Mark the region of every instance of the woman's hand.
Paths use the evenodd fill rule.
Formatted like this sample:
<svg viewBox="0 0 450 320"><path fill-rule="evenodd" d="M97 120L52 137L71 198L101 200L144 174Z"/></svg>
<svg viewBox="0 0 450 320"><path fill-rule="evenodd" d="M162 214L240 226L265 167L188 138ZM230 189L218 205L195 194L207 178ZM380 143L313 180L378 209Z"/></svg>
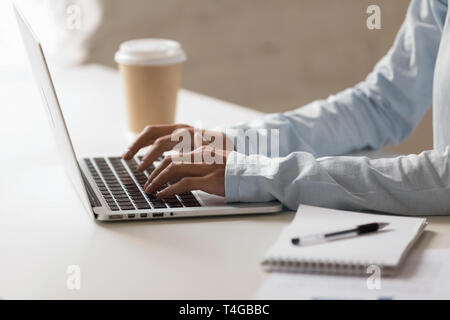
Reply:
<svg viewBox="0 0 450 320"><path fill-rule="evenodd" d="M190 153L172 156L167 156L155 170L151 173L147 182L144 187L145 191L150 194L156 192L162 185L175 181L175 183L169 185L157 194L157 198L166 198L178 194L192 190L201 190L215 195L225 196L225 171L227 156L231 151L215 149L209 146L203 146ZM221 160L210 163L206 161L196 162L195 158L201 158L205 159L211 157Z"/></svg>
<svg viewBox="0 0 450 320"><path fill-rule="evenodd" d="M234 149L232 142L221 132L197 129L187 125L177 124L175 125L156 125L146 127L136 140L123 155L124 160L129 160L142 148L151 145L138 168L141 171L145 170L166 151L177 150L178 154L167 156L151 174L144 188L147 193L156 192L162 185L176 181L157 194L158 198L166 198L170 196L192 190L200 190L221 196L225 196L225 167L228 154Z"/></svg>

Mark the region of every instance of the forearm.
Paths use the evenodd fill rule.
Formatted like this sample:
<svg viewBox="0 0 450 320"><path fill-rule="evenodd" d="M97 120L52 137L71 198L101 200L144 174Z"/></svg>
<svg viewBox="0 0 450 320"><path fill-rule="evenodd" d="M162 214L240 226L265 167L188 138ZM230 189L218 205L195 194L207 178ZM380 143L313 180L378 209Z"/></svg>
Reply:
<svg viewBox="0 0 450 320"><path fill-rule="evenodd" d="M357 151L369 149L377 149L381 146L398 143L408 136L412 129L426 111L427 107L417 110L416 106L398 93L393 94L390 100L371 91L373 86L364 82L352 88L345 90L324 100L317 100L301 108L289 112L269 114L257 120L247 123L241 123L231 127L226 132L228 136L235 137L235 140L252 131L258 131L259 141L264 140L270 141L268 138L273 130L279 130L279 156L286 156L293 152L302 151L310 153L315 157L341 155ZM391 89L380 84L377 91L383 91L386 96ZM395 104L406 106L396 111L391 104L395 98ZM251 152L247 150L237 150L245 154L264 154L260 152ZM256 150L255 146L249 150Z"/></svg>
<svg viewBox="0 0 450 320"><path fill-rule="evenodd" d="M371 160L365 157L331 157L316 159L310 154L305 152L294 153L285 158L271 159L258 155L245 156L234 152L227 162L226 177L226 201L265 201L277 199L290 208L295 210L300 203L328 207L353 210L373 210L390 213L410 215L439 215L450 214L450 172L449 147L445 152L429 151L421 154L388 159Z"/></svg>
<svg viewBox="0 0 450 320"><path fill-rule="evenodd" d="M431 104L435 63L447 10L447 4L440 1L412 0L405 20L391 49L377 64L367 78L359 84L325 100L319 100L291 112L268 115L254 122L238 124L233 128L246 129L263 129L262 135L269 134L266 130L279 129L279 156L285 156L294 151L305 151L317 157L328 155L339 155L364 149L375 149L385 145L399 143L407 137L417 125Z"/></svg>

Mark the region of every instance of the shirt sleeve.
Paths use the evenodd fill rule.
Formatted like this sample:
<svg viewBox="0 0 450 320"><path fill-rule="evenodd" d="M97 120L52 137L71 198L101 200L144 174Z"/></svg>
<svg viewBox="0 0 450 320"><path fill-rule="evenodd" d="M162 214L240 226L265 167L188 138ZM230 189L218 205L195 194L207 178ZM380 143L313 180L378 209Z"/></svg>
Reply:
<svg viewBox="0 0 450 320"><path fill-rule="evenodd" d="M271 114L250 123L241 123L228 129L241 129L241 131L225 130L226 134L234 140L250 129L258 130L259 140L267 140L271 129L279 130L279 155L284 156L296 151L306 151L315 156L338 155L366 149L376 149L384 145L400 143L412 132L431 105L434 69L447 10L447 4L442 1L430 0L413 0L408 9L406 17L391 49L377 64L365 80L354 87L322 100L316 101L296 110L284 113ZM256 145L238 152L246 154L263 154Z"/></svg>
<svg viewBox="0 0 450 320"><path fill-rule="evenodd" d="M226 182L226 200L230 202L246 202L278 200L294 211L300 203L304 204L350 210L369 210L408 215L450 215L450 161L449 157L450 147L446 147L445 152L427 151L417 155L402 156L395 158L371 160L366 157L348 157L344 156L315 158L308 152L296 152L282 158L269 158L262 155L249 155L233 152L228 157L225 176Z"/></svg>

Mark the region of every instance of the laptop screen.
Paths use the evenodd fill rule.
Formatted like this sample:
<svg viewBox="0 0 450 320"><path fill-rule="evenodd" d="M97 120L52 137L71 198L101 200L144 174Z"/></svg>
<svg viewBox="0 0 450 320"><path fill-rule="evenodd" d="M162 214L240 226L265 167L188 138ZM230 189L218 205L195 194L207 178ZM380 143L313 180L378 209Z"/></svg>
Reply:
<svg viewBox="0 0 450 320"><path fill-rule="evenodd" d="M41 45L35 34L23 15L18 8L14 5L14 10L20 31L31 66L32 71L39 89L44 107L46 111L56 142L57 147L70 180L83 204L90 213L93 213L86 189L83 180L82 175L65 122L54 87L53 83Z"/></svg>

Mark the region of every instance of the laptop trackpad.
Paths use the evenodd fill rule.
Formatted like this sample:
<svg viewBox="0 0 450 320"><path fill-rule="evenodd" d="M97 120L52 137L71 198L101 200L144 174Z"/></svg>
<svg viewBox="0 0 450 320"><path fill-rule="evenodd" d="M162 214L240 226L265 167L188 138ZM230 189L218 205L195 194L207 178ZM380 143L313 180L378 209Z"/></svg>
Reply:
<svg viewBox="0 0 450 320"><path fill-rule="evenodd" d="M194 194L198 196L198 198L202 201L204 206L222 206L226 205L225 198L223 197L209 194L202 191L193 191Z"/></svg>

